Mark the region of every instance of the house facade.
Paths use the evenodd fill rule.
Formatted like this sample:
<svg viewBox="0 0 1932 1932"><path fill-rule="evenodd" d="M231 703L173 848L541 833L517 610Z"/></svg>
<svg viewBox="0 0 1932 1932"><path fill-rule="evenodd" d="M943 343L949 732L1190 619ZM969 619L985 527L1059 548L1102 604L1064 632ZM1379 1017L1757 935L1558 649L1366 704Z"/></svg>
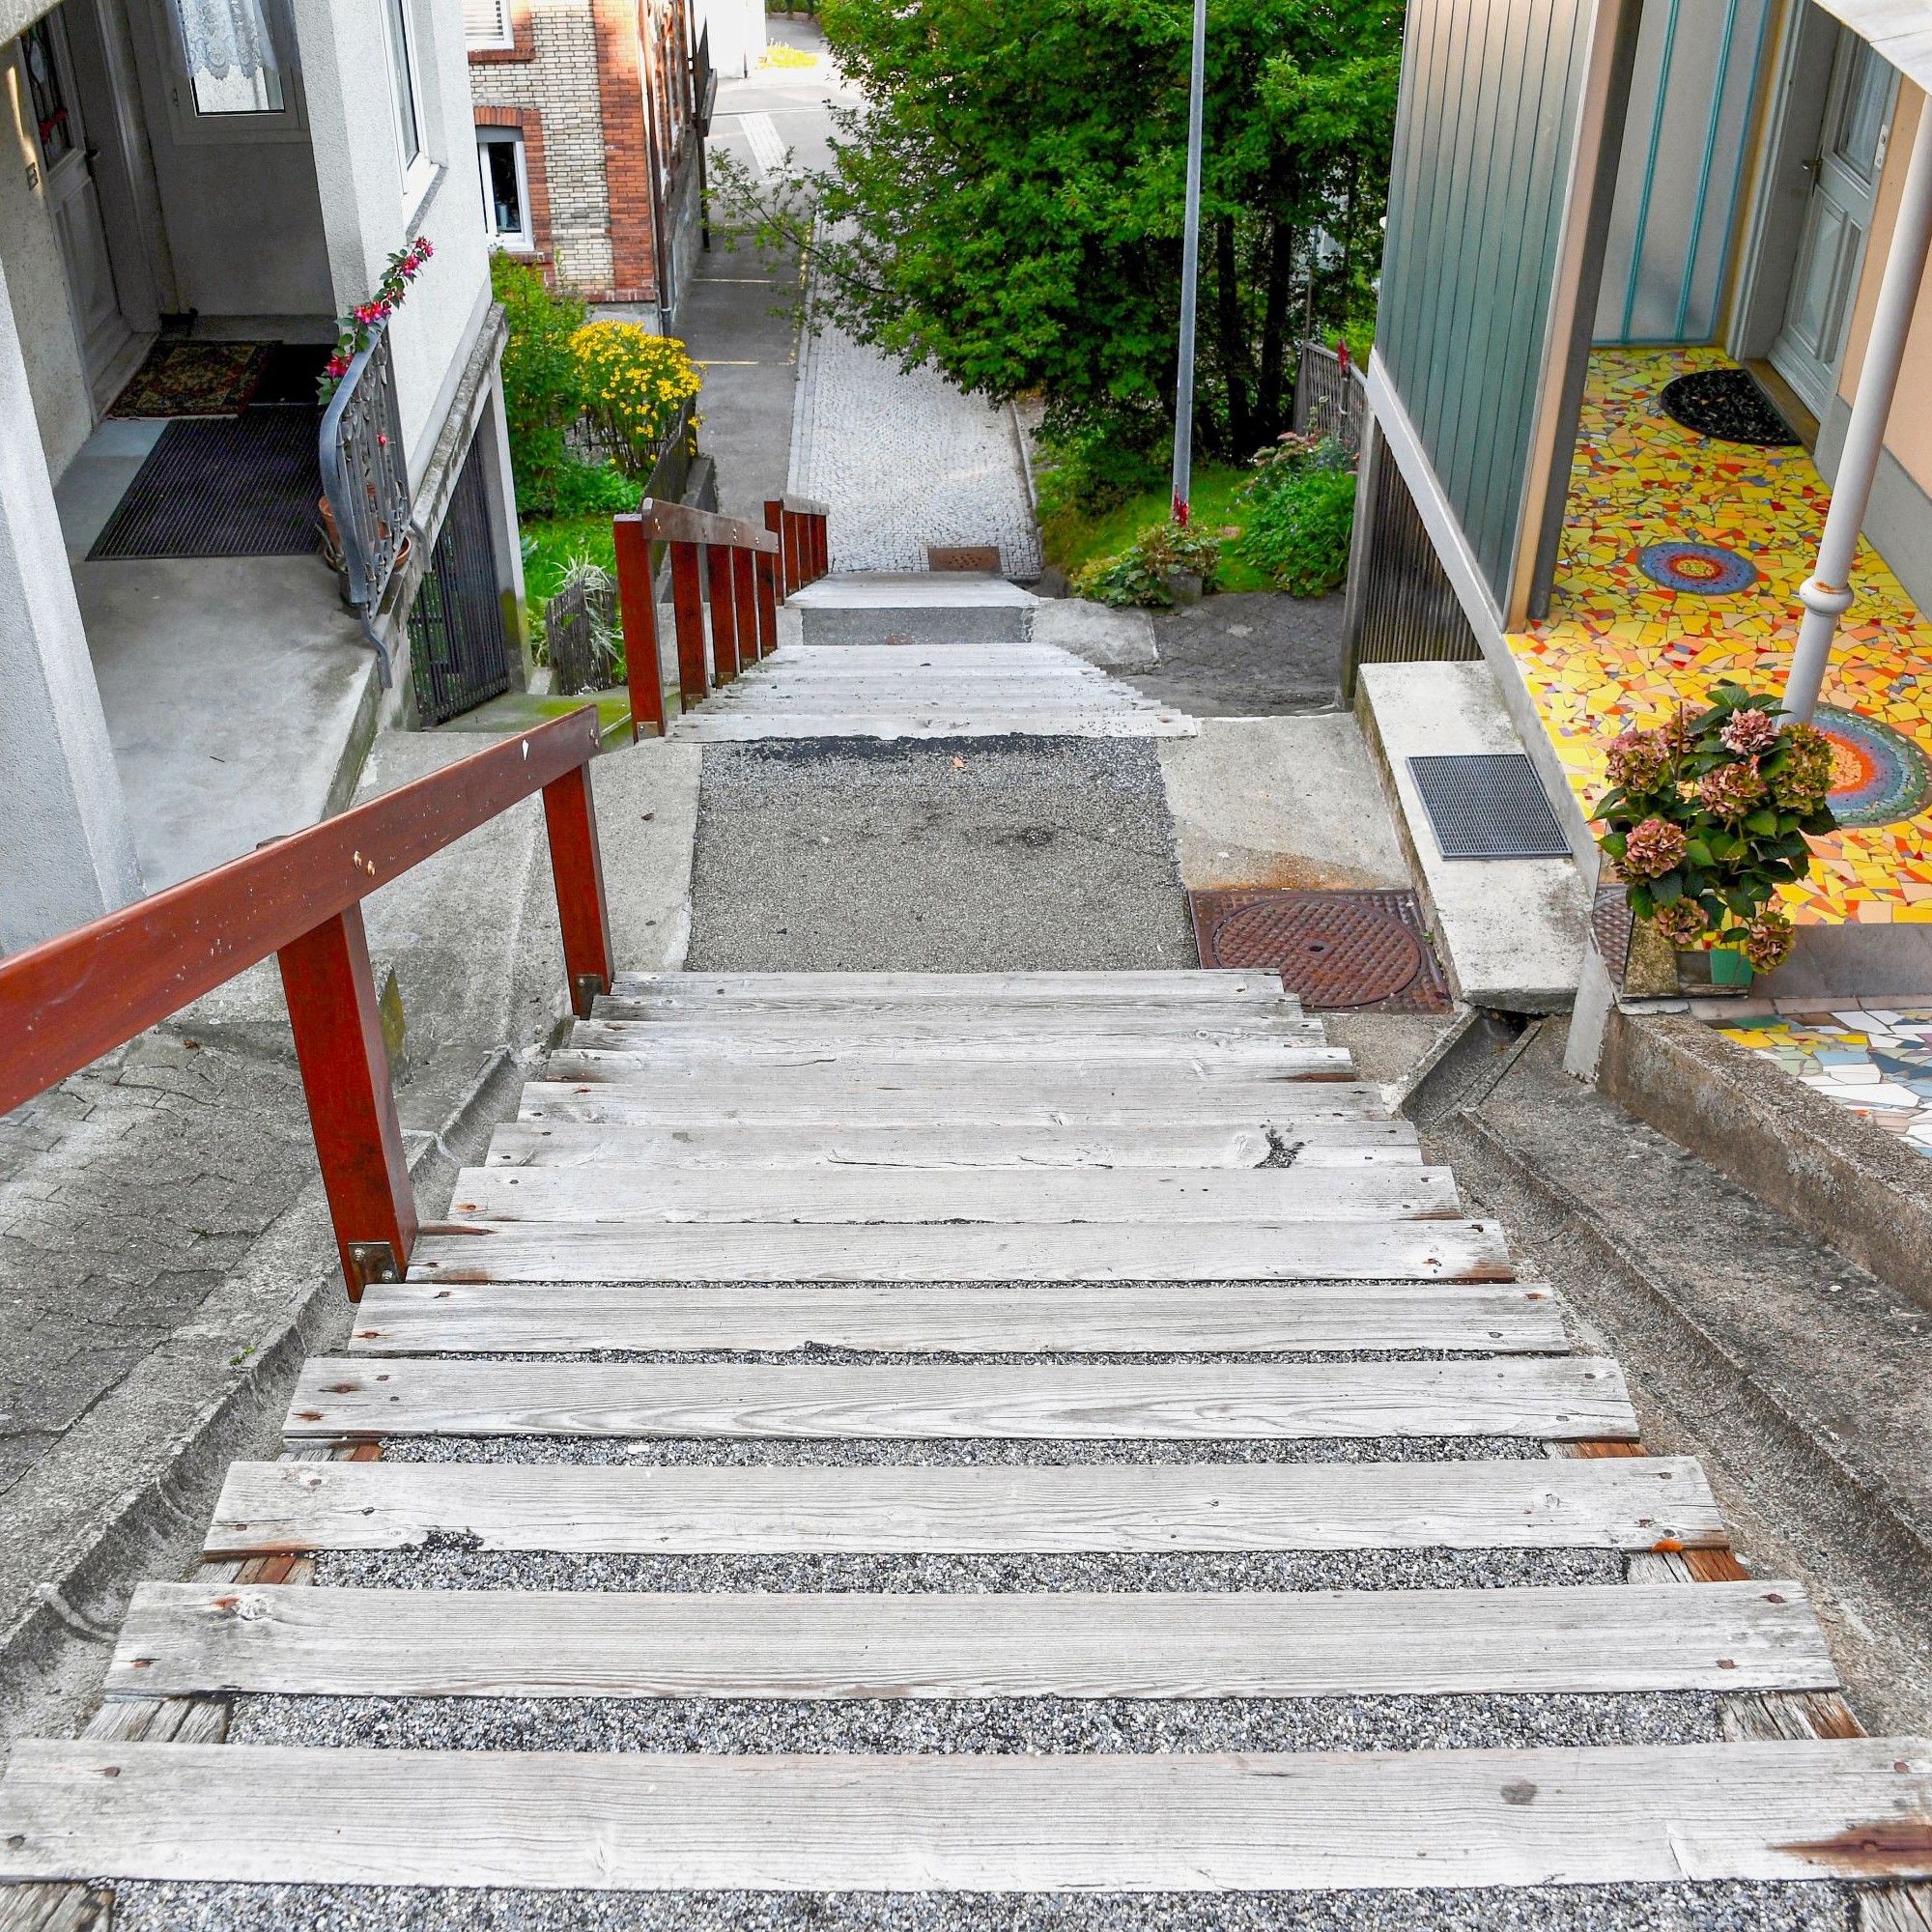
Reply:
<svg viewBox="0 0 1932 1932"><path fill-rule="evenodd" d="M0 173L0 755L15 807L0 820L0 950L12 951L314 819L339 802L378 722L432 721L451 699L522 682L521 571L500 392L501 315L491 302L461 0L13 0L0 18L10 163ZM325 417L316 393L342 315L372 300L391 258L420 236L433 245Z"/></svg>
<svg viewBox="0 0 1932 1932"><path fill-rule="evenodd" d="M1932 307L1925 233L1932 211L1932 15L1861 0L1410 0L1377 341L1366 377L1375 424L1362 466L1348 630L1354 663L1485 659L1587 876L1598 872L1589 816L1610 740L1729 679L1782 696L1834 739L1843 833L1819 842L1813 880L1786 894L1801 938L1785 982L1806 993L1849 986L1932 989ZM1682 418L1691 391L1732 400L1744 416Z"/></svg>
<svg viewBox="0 0 1932 1932"><path fill-rule="evenodd" d="M466 0L465 23L486 216L497 247L542 264L550 279L594 304L618 306L665 333L673 327L700 237L704 137L713 72L746 72L763 45L763 13L740 0L695 6L691 0Z"/></svg>

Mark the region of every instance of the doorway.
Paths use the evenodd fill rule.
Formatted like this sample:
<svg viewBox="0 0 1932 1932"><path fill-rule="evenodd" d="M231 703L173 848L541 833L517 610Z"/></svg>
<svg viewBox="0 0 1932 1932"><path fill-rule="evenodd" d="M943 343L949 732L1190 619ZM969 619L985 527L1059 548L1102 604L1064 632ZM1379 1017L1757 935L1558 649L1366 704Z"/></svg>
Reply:
<svg viewBox="0 0 1932 1932"><path fill-rule="evenodd" d="M1753 273L1740 307L1739 340L1732 348L1742 361L1762 356L1820 421L1831 412L1862 268L1896 97L1898 73L1868 43L1808 3L1794 23L1784 61L1779 116L1762 202Z"/></svg>

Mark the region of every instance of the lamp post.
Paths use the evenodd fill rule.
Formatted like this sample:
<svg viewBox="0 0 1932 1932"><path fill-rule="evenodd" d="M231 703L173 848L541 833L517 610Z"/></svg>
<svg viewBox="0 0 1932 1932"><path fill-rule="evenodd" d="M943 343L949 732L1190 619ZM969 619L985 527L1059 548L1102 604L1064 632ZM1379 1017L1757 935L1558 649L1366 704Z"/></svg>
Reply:
<svg viewBox="0 0 1932 1932"><path fill-rule="evenodd" d="M1184 226L1172 492L1172 520L1185 527L1189 520L1191 493L1191 454L1202 157L1207 0L1194 0L1186 171Z"/></svg>

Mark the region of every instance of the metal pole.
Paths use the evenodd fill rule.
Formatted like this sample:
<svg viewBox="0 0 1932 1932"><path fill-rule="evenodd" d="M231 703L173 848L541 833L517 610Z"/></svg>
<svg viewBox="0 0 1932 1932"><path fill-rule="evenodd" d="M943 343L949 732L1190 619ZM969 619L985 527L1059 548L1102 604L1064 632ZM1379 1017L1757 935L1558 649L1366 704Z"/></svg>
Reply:
<svg viewBox="0 0 1932 1932"><path fill-rule="evenodd" d="M1932 105L1921 110L1814 572L1799 590L1805 611L1784 693L1785 723L1809 722L1818 701L1840 617L1854 601L1849 579L1880 456L1916 301L1932 242Z"/></svg>
<svg viewBox="0 0 1932 1932"><path fill-rule="evenodd" d="M1191 454L1203 132L1207 0L1194 0L1183 248L1173 474L1173 519L1184 526L1189 521L1191 495Z"/></svg>

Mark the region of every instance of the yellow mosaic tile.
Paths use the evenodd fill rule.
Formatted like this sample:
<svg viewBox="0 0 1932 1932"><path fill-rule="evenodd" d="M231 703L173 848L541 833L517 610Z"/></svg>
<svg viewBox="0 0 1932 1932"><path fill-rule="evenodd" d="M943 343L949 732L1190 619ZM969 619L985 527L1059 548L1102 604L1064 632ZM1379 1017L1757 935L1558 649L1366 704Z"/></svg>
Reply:
<svg viewBox="0 0 1932 1932"><path fill-rule="evenodd" d="M1705 440L1666 417L1656 400L1666 382L1690 370L1736 366L1717 349L1600 350L1591 358L1549 620L1508 640L1571 784L1587 810L1605 789L1605 752L1621 729L1661 724L1678 701L1702 702L1712 685L1727 679L1775 693L1782 688L1803 612L1796 590L1810 573L1831 493L1803 447L1761 449ZM1857 600L1841 628L1822 699L1892 727L1932 756L1932 629L1883 560L1861 542L1853 580ZM1919 882L1932 878L1932 810L1899 823L1845 830L1816 841L1809 879L1782 890L1789 913L1802 924L1932 919ZM1667 589L1641 574L1634 557L1643 546L1666 541L1710 544L1748 557L1760 574L1754 586L1714 598Z"/></svg>

